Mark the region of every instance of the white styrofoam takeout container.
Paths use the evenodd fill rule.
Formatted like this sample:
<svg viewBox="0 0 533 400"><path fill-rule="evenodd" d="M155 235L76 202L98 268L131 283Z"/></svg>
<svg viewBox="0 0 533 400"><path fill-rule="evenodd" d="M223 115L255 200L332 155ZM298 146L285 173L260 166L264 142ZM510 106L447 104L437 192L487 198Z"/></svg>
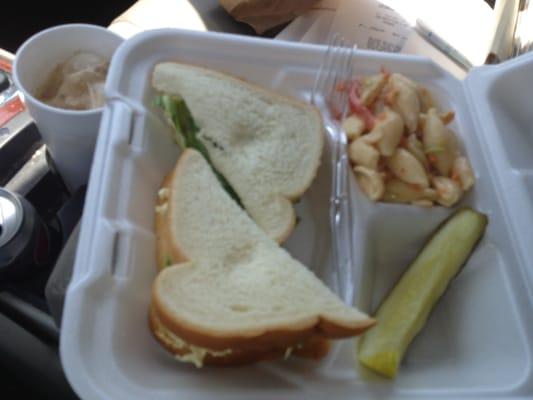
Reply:
<svg viewBox="0 0 533 400"><path fill-rule="evenodd" d="M326 359L319 363L295 359L238 368L201 368L175 362L151 337L147 323L151 284L156 272L154 250L153 215L156 193L165 174L173 167L179 154L168 127L154 108L150 77L155 63L165 60L178 60L222 70L295 97L307 98L326 47L281 42L228 35L162 29L141 34L123 43L113 58L107 82L107 102L103 116L87 196L73 278L68 291L62 323L61 356L68 379L81 397L95 399L186 399L209 398L225 399L422 398L522 398L533 394L533 324L531 242L533 238L533 115L529 104L533 74L533 56L523 56L501 66L476 68L463 83L453 78L426 58L363 51L357 52L354 74L375 73L381 66L406 75L429 88L442 108L457 113L452 127L460 138L476 173L476 186L460 203L474 207L490 216L486 235L466 265L435 308L427 324L409 348L398 377L390 382L358 367L353 356L354 340L340 341ZM360 276L352 302L371 314L437 225L453 211L439 207L430 209L369 202L360 192L352 177L350 183L353 211L354 276ZM331 285L333 272L329 265L329 232L328 207L330 176L327 150L318 177L296 208L301 221L285 247Z"/></svg>

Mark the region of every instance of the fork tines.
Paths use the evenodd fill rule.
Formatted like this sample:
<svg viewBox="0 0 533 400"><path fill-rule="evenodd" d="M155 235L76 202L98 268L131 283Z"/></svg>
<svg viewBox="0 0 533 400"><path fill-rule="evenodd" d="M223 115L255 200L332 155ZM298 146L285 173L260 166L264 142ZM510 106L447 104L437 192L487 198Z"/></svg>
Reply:
<svg viewBox="0 0 533 400"><path fill-rule="evenodd" d="M312 96L312 102L317 105L319 101L323 101L328 107L333 117L339 118L343 116L345 112L347 104L347 92L345 85L347 85L352 73L352 63L354 46L350 45L343 37L338 34L334 34L330 40L316 78Z"/></svg>

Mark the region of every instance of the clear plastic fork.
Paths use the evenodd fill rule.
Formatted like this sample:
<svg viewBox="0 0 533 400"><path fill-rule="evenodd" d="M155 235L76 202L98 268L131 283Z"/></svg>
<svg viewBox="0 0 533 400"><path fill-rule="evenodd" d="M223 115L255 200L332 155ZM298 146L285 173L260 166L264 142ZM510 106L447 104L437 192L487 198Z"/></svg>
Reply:
<svg viewBox="0 0 533 400"><path fill-rule="evenodd" d="M354 279L353 266L352 216L349 196L347 167L348 169L347 146L347 138L341 127L341 122L348 109L348 91L344 88L351 79L354 48L341 35L335 34L331 39L327 48L316 78L311 98L311 102L320 109L323 117L324 127L328 135L331 147L332 161L332 184L330 202L331 258L333 269L334 281L337 287L338 293L346 303L351 304L354 300L356 283Z"/></svg>

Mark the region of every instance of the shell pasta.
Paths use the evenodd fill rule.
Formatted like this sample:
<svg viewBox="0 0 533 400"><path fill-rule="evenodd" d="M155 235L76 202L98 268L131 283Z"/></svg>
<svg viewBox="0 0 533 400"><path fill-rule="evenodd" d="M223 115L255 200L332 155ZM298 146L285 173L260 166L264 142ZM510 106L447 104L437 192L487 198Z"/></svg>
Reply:
<svg viewBox="0 0 533 400"><path fill-rule="evenodd" d="M471 165L467 158L462 154L455 134L448 125L455 117L452 111L442 112L438 109L428 89L401 74L384 71L377 74L356 79L341 89L349 91L350 114L342 121L342 127L348 139L348 154L357 182L364 193L373 201L404 203L427 207L435 205L450 207L456 204L467 190L473 186L475 179Z"/></svg>

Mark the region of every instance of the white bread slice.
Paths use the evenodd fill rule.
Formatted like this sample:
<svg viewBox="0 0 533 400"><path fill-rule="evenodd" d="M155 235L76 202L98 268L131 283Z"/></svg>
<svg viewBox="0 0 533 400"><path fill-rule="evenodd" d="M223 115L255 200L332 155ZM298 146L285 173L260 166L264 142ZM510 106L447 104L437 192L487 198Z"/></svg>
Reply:
<svg viewBox="0 0 533 400"><path fill-rule="evenodd" d="M177 94L184 98L200 130L199 137L205 145L216 168L227 180L239 196L245 208L255 222L271 237L280 243L289 236L295 226L295 213L291 201L299 198L310 185L317 172L323 148L322 122L319 112L309 104L288 98L222 73L199 67L171 62L159 63L154 69L152 83L156 90L171 94Z"/></svg>
<svg viewBox="0 0 533 400"><path fill-rule="evenodd" d="M310 271L264 233L221 187L205 159L196 150L186 150L165 182L168 186L166 209L168 245L182 263L164 268L154 280L152 295L152 311L157 319L166 329L187 343L214 351L241 351L292 347L316 335L326 338L342 338L360 334L376 322L356 309L345 305Z"/></svg>

